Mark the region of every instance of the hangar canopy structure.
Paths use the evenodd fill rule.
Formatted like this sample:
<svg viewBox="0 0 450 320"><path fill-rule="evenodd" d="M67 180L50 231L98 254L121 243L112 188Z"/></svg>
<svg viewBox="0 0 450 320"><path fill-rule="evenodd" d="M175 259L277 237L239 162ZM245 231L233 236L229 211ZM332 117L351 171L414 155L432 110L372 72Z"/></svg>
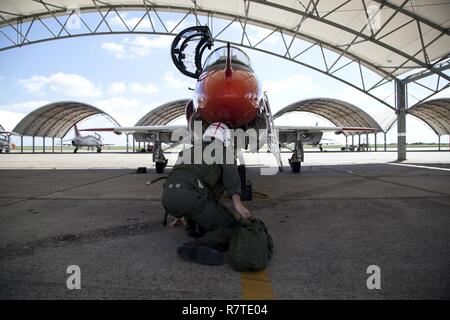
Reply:
<svg viewBox="0 0 450 320"><path fill-rule="evenodd" d="M153 109L143 116L135 125L136 126L167 125L172 121L180 117L185 115L185 107L190 99L180 99L165 103ZM149 142L148 138L144 135L138 134L133 134L133 145L135 139L139 145L138 147L140 151L141 148L140 143L143 142L144 144ZM128 149L128 137L127 139L127 151ZM133 148L134 151L134 145Z"/></svg>
<svg viewBox="0 0 450 320"><path fill-rule="evenodd" d="M135 126L165 125L169 124L172 121L184 115L185 113L185 107L187 103L191 99L181 99L179 100L175 100L164 104L152 110L145 115L137 122Z"/></svg>
<svg viewBox="0 0 450 320"><path fill-rule="evenodd" d="M383 130L375 120L367 113L361 109L351 104L341 100L326 98L314 98L312 99L307 99L293 103L280 110L274 115L274 119L278 118L290 112L306 112L315 114L324 118L333 123L334 125L342 127L360 127L373 128L378 132L382 132Z"/></svg>
<svg viewBox="0 0 450 320"><path fill-rule="evenodd" d="M48 137L52 138L53 143L52 147L54 150L54 139L57 138L62 139L75 124L89 117L96 115L101 115L105 117L115 125L120 127L120 124L109 115L103 111L93 106L84 103L69 101L64 101L47 104L33 111L23 118L16 126L13 131L21 135L22 142L21 144L23 148L23 136L31 136L33 139L33 153L35 144L34 141L35 137L43 137L44 149L45 151L45 138Z"/></svg>
<svg viewBox="0 0 450 320"><path fill-rule="evenodd" d="M416 105L408 109L408 113L420 119L429 125L435 132L439 136L446 135L450 135L450 98L444 98L442 99L436 99L427 101Z"/></svg>
<svg viewBox="0 0 450 320"><path fill-rule="evenodd" d="M440 149L441 136L445 135L449 135L450 139L450 98L440 98L426 101L415 105L407 110L407 114L412 115L421 120L425 123L437 134L438 138L438 144ZM386 131L391 129L394 124L396 123L397 119L392 119L390 124Z"/></svg>
<svg viewBox="0 0 450 320"><path fill-rule="evenodd" d="M90 35L121 34L151 34L175 36L183 25L208 25L216 41L225 42L277 56L325 74L363 92L384 105L396 111L398 122L398 160L406 159L406 133L407 85L413 83L426 90L425 98L419 99L418 104L450 86L450 36L449 3L438 0L343 0L335 1L313 0L231 0L225 1L209 0L43 0L2 0L0 4L0 51L50 40ZM395 105L390 105L377 89L387 87L396 95ZM175 25L165 20L165 12L170 12L179 17ZM279 46L268 46L269 39L279 39ZM254 26L262 27L265 32L255 32ZM127 18L126 13L133 13L137 17Z"/></svg>
<svg viewBox="0 0 450 320"><path fill-rule="evenodd" d="M375 119L374 119L366 112L352 104L341 100L326 98L315 98L298 101L287 106L280 110L274 115L274 120L292 112L305 112L314 114L326 119L336 126L343 127L357 127L374 128L375 150L377 150L377 133L383 132L385 141L384 145L386 150L386 134ZM360 134L364 132L355 132L351 134L352 140L352 146L354 143L354 135L358 135L360 145ZM346 146L348 141L347 140L348 136L346 134ZM368 134L364 133L368 138ZM366 142L369 140L366 137Z"/></svg>

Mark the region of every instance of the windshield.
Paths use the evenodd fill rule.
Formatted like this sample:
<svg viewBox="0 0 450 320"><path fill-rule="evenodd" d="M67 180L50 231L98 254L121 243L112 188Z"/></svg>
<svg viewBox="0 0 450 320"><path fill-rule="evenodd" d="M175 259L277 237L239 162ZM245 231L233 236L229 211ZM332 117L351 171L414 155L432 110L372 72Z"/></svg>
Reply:
<svg viewBox="0 0 450 320"><path fill-rule="evenodd" d="M208 56L205 61L204 65L204 69L214 64L219 63L225 63L227 55L227 47L225 46L217 49L212 52ZM250 60L246 53L239 49L231 46L230 51L231 55L231 59L233 62L237 62L242 64L250 68L251 68L250 64Z"/></svg>

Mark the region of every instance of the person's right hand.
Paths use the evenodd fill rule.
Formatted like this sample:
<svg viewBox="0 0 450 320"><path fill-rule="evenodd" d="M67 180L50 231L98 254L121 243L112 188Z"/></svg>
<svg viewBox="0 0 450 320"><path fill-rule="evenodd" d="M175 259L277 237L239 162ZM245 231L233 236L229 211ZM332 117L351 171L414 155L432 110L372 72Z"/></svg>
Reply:
<svg viewBox="0 0 450 320"><path fill-rule="evenodd" d="M244 218L248 218L251 217L251 214L249 210L242 204L239 204L235 206L236 211Z"/></svg>

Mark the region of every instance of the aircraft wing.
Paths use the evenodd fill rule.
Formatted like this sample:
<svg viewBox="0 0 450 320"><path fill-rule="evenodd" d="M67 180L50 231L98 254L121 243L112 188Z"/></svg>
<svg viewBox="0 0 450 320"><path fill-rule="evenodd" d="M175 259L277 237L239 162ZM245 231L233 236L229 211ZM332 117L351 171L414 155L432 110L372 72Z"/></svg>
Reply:
<svg viewBox="0 0 450 320"><path fill-rule="evenodd" d="M317 133L334 132L337 134L349 132L358 132L371 133L379 131L377 128L359 127L328 127L306 126L275 126L275 129L279 130L279 132L290 133L296 132L307 133Z"/></svg>
<svg viewBox="0 0 450 320"><path fill-rule="evenodd" d="M183 130L183 129L187 130L187 126L180 126L182 125L174 126L160 125L158 126L146 126L124 127L120 127L114 128L113 132L117 134L125 133L126 134L142 134L163 133L171 133L175 131L176 130Z"/></svg>
<svg viewBox="0 0 450 320"><path fill-rule="evenodd" d="M153 125L151 126L142 126L126 127L104 128L97 128L81 129L78 131L95 131L99 132L104 131L114 132L114 133L119 135L123 133L126 134L132 134L137 142L154 142L158 140L164 143L169 144L173 147L182 143L189 143L191 137L188 135L181 141L172 142L172 133L179 130L180 134L184 132L188 132L188 127L184 125Z"/></svg>
<svg viewBox="0 0 450 320"><path fill-rule="evenodd" d="M183 126L179 125L177 126L159 125L154 126L143 126L125 127L103 128L99 128L79 129L79 131L86 131L97 132L106 131L113 132L119 135L123 133L128 134L148 134L155 133L159 132L170 133L178 129L187 129L187 126Z"/></svg>
<svg viewBox="0 0 450 320"><path fill-rule="evenodd" d="M290 143L295 142L300 140L306 144L316 145L320 143L323 133L328 132L334 132L335 134L348 133L371 133L379 131L377 128L359 127L327 127L305 126L275 126L275 129L278 130L280 143Z"/></svg>

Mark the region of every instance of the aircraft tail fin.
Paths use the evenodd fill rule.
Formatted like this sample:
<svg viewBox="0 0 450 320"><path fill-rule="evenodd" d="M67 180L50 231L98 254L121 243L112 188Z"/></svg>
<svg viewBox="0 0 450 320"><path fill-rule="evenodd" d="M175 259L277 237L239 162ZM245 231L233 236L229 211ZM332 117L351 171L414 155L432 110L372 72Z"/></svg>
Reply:
<svg viewBox="0 0 450 320"><path fill-rule="evenodd" d="M81 136L78 129L76 124L74 125L75 137L80 137Z"/></svg>

